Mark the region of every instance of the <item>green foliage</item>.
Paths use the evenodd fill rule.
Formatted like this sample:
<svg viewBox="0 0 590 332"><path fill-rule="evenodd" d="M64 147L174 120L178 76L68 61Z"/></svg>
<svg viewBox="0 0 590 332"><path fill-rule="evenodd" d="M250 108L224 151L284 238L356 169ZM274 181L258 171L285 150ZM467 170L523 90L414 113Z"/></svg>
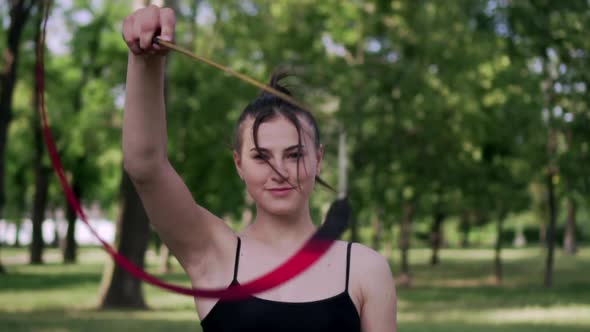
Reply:
<svg viewBox="0 0 590 332"><path fill-rule="evenodd" d="M290 80L298 97L309 104L320 122L326 154L321 175L332 185L337 186L337 145L339 132L346 131L349 151L349 191L359 224L366 226L377 216L388 231L401 220L404 205L416 205L415 222L428 224L436 210L452 218L468 213L479 217L472 223L479 225L495 221L501 213L544 212L544 191L538 187L550 160L560 169L556 182L560 199L575 198L582 214L587 212L590 192L590 130L588 58L590 21L587 1L552 2L537 0L515 1L335 1L179 1L176 43L264 82L274 68L285 64L298 76ZM72 39L66 40L67 53L47 51L46 68L47 105L52 128L67 174L81 181L86 202L98 200L108 211L116 211L121 158L120 136L127 50L120 36L121 19L131 11L129 2L79 0L71 4L56 2L51 20L62 19ZM167 100L170 158L198 201L217 214L238 221L246 205L244 189L235 172L231 155L231 135L240 112L257 94L256 89L179 54L170 54L168 65ZM8 198L7 213L15 216L28 209L32 192L30 123L34 60L32 52L23 52L15 102L15 116L10 130L7 164ZM313 214L319 220L334 196L319 189L312 202ZM556 153L548 158L547 145L550 129L556 131ZM52 207L64 204L55 181L50 190ZM28 26L22 48L31 51L32 26ZM580 218L580 229L590 228L587 218ZM0 10L0 22L6 23L8 13ZM197 19L207 12L214 18L208 21Z"/></svg>

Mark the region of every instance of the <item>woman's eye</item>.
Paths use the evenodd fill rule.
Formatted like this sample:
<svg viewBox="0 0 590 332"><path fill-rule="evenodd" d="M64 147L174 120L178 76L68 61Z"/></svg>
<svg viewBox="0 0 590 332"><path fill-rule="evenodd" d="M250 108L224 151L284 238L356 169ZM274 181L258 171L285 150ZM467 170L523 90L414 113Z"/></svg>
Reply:
<svg viewBox="0 0 590 332"><path fill-rule="evenodd" d="M266 160L269 158L266 156L261 154L257 154L256 156L255 154L253 158L259 160Z"/></svg>
<svg viewBox="0 0 590 332"><path fill-rule="evenodd" d="M288 157L293 159L297 159L301 158L302 154L301 152L293 152L288 155Z"/></svg>

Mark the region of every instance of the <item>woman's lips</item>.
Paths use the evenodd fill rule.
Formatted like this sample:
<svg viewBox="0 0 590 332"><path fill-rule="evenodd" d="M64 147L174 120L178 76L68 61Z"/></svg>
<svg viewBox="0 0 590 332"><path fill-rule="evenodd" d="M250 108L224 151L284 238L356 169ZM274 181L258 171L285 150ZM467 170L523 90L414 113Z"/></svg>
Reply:
<svg viewBox="0 0 590 332"><path fill-rule="evenodd" d="M286 187L284 188L275 188L269 189L272 195L277 196L285 196L289 194L293 189L294 188Z"/></svg>

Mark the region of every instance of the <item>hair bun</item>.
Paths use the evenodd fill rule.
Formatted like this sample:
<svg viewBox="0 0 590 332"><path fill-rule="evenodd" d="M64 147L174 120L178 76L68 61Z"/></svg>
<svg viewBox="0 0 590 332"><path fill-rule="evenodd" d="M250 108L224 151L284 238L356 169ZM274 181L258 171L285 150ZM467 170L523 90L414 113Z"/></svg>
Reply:
<svg viewBox="0 0 590 332"><path fill-rule="evenodd" d="M271 75L271 77L268 86L277 90L287 95L291 96L293 95L289 89L287 85L279 83L280 81L292 75L288 70L283 68L275 69ZM269 93L265 91L261 91L260 96L264 98L269 97L279 98L273 94Z"/></svg>

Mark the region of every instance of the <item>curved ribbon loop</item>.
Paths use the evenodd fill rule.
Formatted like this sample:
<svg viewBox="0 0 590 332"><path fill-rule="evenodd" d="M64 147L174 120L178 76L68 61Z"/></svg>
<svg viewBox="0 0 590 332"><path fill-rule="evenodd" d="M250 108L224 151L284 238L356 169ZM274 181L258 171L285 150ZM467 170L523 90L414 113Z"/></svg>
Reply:
<svg viewBox="0 0 590 332"><path fill-rule="evenodd" d="M55 171L69 203L73 207L80 218L88 227L91 232L98 240L114 261L135 277L155 286L174 292L195 297L233 299L240 299L275 287L291 279L307 269L323 255L333 244L335 240L344 232L350 213L350 207L346 199L341 199L332 204L323 224L318 230L297 253L275 269L254 280L241 285L228 288L211 289L189 288L165 282L146 272L118 253L110 244L103 240L97 232L90 224L81 206L67 180L51 132L47 117L44 98L44 53L41 46L37 56L36 76L37 82L37 90L43 135ZM46 0L44 8L42 30L40 44L44 46L46 28L50 9L50 0ZM297 105L301 105L287 95L286 101ZM284 98L275 91L270 92ZM156 42L163 44L162 40L156 40Z"/></svg>

